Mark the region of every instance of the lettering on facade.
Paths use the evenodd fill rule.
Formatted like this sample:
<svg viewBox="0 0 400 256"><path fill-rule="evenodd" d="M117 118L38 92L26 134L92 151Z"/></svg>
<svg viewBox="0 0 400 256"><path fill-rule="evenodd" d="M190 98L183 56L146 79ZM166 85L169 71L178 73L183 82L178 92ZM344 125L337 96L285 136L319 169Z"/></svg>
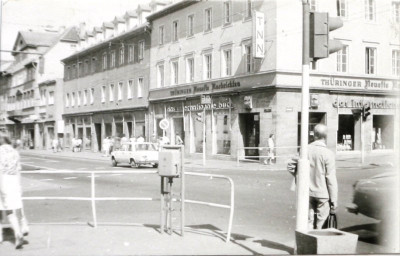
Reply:
<svg viewBox="0 0 400 256"><path fill-rule="evenodd" d="M265 46L264 31L265 24L264 23L265 18L263 12L254 11L253 28L253 50L254 48L253 54L254 58L264 58L264 54L265 50L264 51Z"/></svg>
<svg viewBox="0 0 400 256"><path fill-rule="evenodd" d="M183 110L186 111L199 111L208 110L215 109L213 110L224 109L228 109L233 107L232 103L226 102L219 102L217 103L205 104L201 104L187 105L183 107L184 108ZM167 112L182 112L182 109L182 107L178 107L170 106L166 108Z"/></svg>
<svg viewBox="0 0 400 256"><path fill-rule="evenodd" d="M316 83L315 86L319 84L324 87L347 88L351 89L384 90L399 90L400 84L398 81L392 80L381 80L359 79L344 79L332 77L326 78L320 78L320 83Z"/></svg>
<svg viewBox="0 0 400 256"><path fill-rule="evenodd" d="M337 101L337 99L332 105L336 108L362 108L363 106L370 107L373 109L394 109L398 107L398 104L395 102L386 100L376 101L370 101L356 100L353 99L349 100L341 100Z"/></svg>
<svg viewBox="0 0 400 256"><path fill-rule="evenodd" d="M170 96L174 96L187 95L201 93L208 93L214 91L222 90L232 88L241 87L240 82L233 80L229 80L231 81L227 81L218 83L208 83L200 85L194 85L191 87L187 88L177 88L173 90L170 91Z"/></svg>

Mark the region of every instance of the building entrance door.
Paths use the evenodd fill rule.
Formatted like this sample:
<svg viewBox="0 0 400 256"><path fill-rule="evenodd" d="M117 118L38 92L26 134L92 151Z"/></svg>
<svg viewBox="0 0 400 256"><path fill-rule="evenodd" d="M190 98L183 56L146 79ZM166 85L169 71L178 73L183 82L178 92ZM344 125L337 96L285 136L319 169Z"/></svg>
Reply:
<svg viewBox="0 0 400 256"><path fill-rule="evenodd" d="M242 135L244 148L245 147L257 147L259 146L260 138L260 117L259 113L246 113L244 114L239 114L239 119L240 131ZM253 157L255 156L259 156L259 150L257 149L245 149L245 157L252 157L248 159L256 160L257 159Z"/></svg>
<svg viewBox="0 0 400 256"><path fill-rule="evenodd" d="M174 140L174 144L177 144L177 140L176 135L177 135L181 138L184 143L185 139L184 128L184 123L183 118L173 118L174 133L172 137Z"/></svg>
<svg viewBox="0 0 400 256"><path fill-rule="evenodd" d="M101 123L95 123L95 128L97 143L98 151L101 152L102 148L102 134Z"/></svg>
<svg viewBox="0 0 400 256"><path fill-rule="evenodd" d="M326 113L324 112L310 112L309 115L309 135L308 142L310 143L314 141L314 133L313 131L316 125L319 124L325 124L326 126ZM299 112L298 115L298 146L300 146L301 138L301 112Z"/></svg>

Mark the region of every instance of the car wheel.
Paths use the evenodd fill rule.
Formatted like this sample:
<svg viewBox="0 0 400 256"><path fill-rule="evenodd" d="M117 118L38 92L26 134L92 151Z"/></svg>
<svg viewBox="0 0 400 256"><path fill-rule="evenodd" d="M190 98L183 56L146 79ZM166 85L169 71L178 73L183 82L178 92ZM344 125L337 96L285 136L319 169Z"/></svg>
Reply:
<svg viewBox="0 0 400 256"><path fill-rule="evenodd" d="M137 167L138 167L138 166L134 160L135 159L131 159L130 162L130 164L132 168Z"/></svg>
<svg viewBox="0 0 400 256"><path fill-rule="evenodd" d="M115 167L116 167L118 163L117 162L113 156L112 159L112 166Z"/></svg>

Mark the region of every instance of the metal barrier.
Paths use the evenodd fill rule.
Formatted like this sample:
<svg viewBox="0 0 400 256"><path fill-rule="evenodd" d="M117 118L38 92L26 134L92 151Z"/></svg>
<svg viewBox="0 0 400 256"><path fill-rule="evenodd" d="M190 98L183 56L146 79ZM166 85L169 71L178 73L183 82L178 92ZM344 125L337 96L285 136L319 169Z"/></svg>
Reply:
<svg viewBox="0 0 400 256"><path fill-rule="evenodd" d="M229 181L230 185L230 205L219 204L201 201L186 199L185 198L185 203L189 203L202 205L206 205L208 206L221 208L230 209L229 219L228 226L226 241L227 242L231 241L230 240L232 227L234 211L234 183L232 179L226 176L222 175L218 175L202 173L189 172L185 172L185 175L198 176L208 177L211 179L215 178L218 179L224 179Z"/></svg>
<svg viewBox="0 0 400 256"><path fill-rule="evenodd" d="M251 158L257 159L262 158L269 158L272 156L266 155L250 156L242 155L242 157L239 153L239 151L250 149L256 149L261 150L265 149L269 151L270 147L243 147L237 149L237 158L236 156L237 166L241 165L240 164L240 161L243 160L251 160ZM273 148L274 150L279 149L298 149L301 147L299 146L288 146L284 147L275 147ZM274 158L283 158L292 157L295 155L291 154L289 155L274 155Z"/></svg>
<svg viewBox="0 0 400 256"><path fill-rule="evenodd" d="M22 200L57 200L80 201L90 201L91 205L93 222L93 227L97 227L98 223L97 220L96 201L118 201L116 200L125 201L160 201L160 198L142 197L96 197L95 180L97 174L118 174L122 173L129 174L157 174L158 170L144 171L130 171L126 170L122 171L76 171L62 170L58 171L48 170L39 170L37 171L21 171L22 174L91 174L91 192L90 197L79 197L57 196L41 196L23 197ZM212 178L229 180L230 186L230 204L228 205L214 203L194 200L186 199L184 197L184 203L189 203L209 206L214 207L230 209L229 219L226 242L230 242L234 211L234 183L232 179L226 176L202 173L188 172L187 171L184 175L209 177L211 180Z"/></svg>

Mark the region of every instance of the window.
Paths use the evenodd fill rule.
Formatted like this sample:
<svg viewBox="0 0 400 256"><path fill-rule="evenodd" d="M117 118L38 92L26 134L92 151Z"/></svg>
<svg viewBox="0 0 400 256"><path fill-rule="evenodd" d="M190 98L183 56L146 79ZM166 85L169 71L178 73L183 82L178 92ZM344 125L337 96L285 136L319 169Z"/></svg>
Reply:
<svg viewBox="0 0 400 256"><path fill-rule="evenodd" d="M188 24L187 32L187 36L190 37L194 35L194 15L189 15L188 17L187 26Z"/></svg>
<svg viewBox="0 0 400 256"><path fill-rule="evenodd" d="M54 91L50 91L52 92L49 92L48 103L48 105L53 105L54 103Z"/></svg>
<svg viewBox="0 0 400 256"><path fill-rule="evenodd" d="M96 72L96 68L97 62L96 64L97 58L93 57L92 59L91 66L91 73L95 73Z"/></svg>
<svg viewBox="0 0 400 256"><path fill-rule="evenodd" d="M178 84L179 68L178 64L178 60L176 60L171 62L171 73L172 71L171 78L171 85L175 85Z"/></svg>
<svg viewBox="0 0 400 256"><path fill-rule="evenodd" d="M204 57L204 79L211 79L212 77L212 55L211 53L209 54L205 54Z"/></svg>
<svg viewBox="0 0 400 256"><path fill-rule="evenodd" d="M77 106L80 106L81 104L81 94L83 94L79 91L77 94Z"/></svg>
<svg viewBox="0 0 400 256"><path fill-rule="evenodd" d="M101 101L103 104L106 100L106 86L102 86L101 91Z"/></svg>
<svg viewBox="0 0 400 256"><path fill-rule="evenodd" d="M392 50L392 74L396 76L400 76L400 50Z"/></svg>
<svg viewBox="0 0 400 256"><path fill-rule="evenodd" d="M337 71L340 72L347 72L348 60L348 46L344 46L341 50L337 52Z"/></svg>
<svg viewBox="0 0 400 256"><path fill-rule="evenodd" d="M109 101L114 101L114 84L110 84L109 91Z"/></svg>
<svg viewBox="0 0 400 256"><path fill-rule="evenodd" d="M66 95L65 107L67 107L67 109L70 105L70 96L68 92Z"/></svg>
<svg viewBox="0 0 400 256"><path fill-rule="evenodd" d="M121 47L119 51L120 55L119 53L119 63L120 65L124 64L125 58L125 52L124 47Z"/></svg>
<svg viewBox="0 0 400 256"><path fill-rule="evenodd" d="M118 97L118 101L121 101L122 100L122 96L123 84L124 83L120 82L118 84L118 91L117 93Z"/></svg>
<svg viewBox="0 0 400 256"><path fill-rule="evenodd" d="M74 107L75 105L75 99L76 95L75 97L75 92L72 92L71 97L71 107Z"/></svg>
<svg viewBox="0 0 400 256"><path fill-rule="evenodd" d="M186 76L186 82L193 82L194 80L194 58L192 57L188 58L187 57Z"/></svg>
<svg viewBox="0 0 400 256"><path fill-rule="evenodd" d="M91 88L90 91L90 104L94 104L94 88Z"/></svg>
<svg viewBox="0 0 400 256"><path fill-rule="evenodd" d="M159 64L157 70L158 71L157 74L157 83L158 81L157 86L160 87L164 87L165 83L164 82L164 64Z"/></svg>
<svg viewBox="0 0 400 256"><path fill-rule="evenodd" d="M347 17L348 15L347 4L347 0L337 0L337 15L340 17Z"/></svg>
<svg viewBox="0 0 400 256"><path fill-rule="evenodd" d="M222 75L225 76L231 76L232 74L232 50L230 49L226 50L223 50L223 60Z"/></svg>
<svg viewBox="0 0 400 256"><path fill-rule="evenodd" d="M134 60L134 46L132 45L130 45L128 49L128 62L133 62Z"/></svg>
<svg viewBox="0 0 400 256"><path fill-rule="evenodd" d="M128 99L132 99L133 95L132 96L133 90L133 80L128 80L127 93L127 97Z"/></svg>
<svg viewBox="0 0 400 256"><path fill-rule="evenodd" d="M85 60L84 63L84 74L88 74L89 72L89 60Z"/></svg>
<svg viewBox="0 0 400 256"><path fill-rule="evenodd" d="M393 21L397 23L400 23L400 2L392 2L393 16Z"/></svg>
<svg viewBox="0 0 400 256"><path fill-rule="evenodd" d="M366 47L365 57L366 69L366 74L375 74L376 72L376 48L370 47Z"/></svg>
<svg viewBox="0 0 400 256"><path fill-rule="evenodd" d="M375 0L365 0L365 19L368 21L374 21L376 17L375 8Z"/></svg>
<svg viewBox="0 0 400 256"><path fill-rule="evenodd" d="M311 0L309 1L310 5L310 10L312 11L316 11L317 9L317 5L316 1L318 0Z"/></svg>
<svg viewBox="0 0 400 256"><path fill-rule="evenodd" d="M84 69L83 64L84 63L80 62L78 64L78 77L81 77L84 73Z"/></svg>
<svg viewBox="0 0 400 256"><path fill-rule="evenodd" d="M76 73L77 75L76 69L76 65L75 63L72 67L72 76L71 74L72 78L71 76L72 79L76 78Z"/></svg>
<svg viewBox="0 0 400 256"><path fill-rule="evenodd" d="M208 9L206 9L205 12L204 30L205 32L213 30L212 29L212 9L210 8Z"/></svg>
<svg viewBox="0 0 400 256"><path fill-rule="evenodd" d="M71 69L68 65L66 68L65 79L67 80L71 79Z"/></svg>
<svg viewBox="0 0 400 256"><path fill-rule="evenodd" d="M159 26L159 45L163 45L164 43L164 26Z"/></svg>
<svg viewBox="0 0 400 256"><path fill-rule="evenodd" d="M231 3L230 1L226 1L225 3L224 1L224 24L226 25L231 23Z"/></svg>
<svg viewBox="0 0 400 256"><path fill-rule="evenodd" d="M244 52L245 58L245 72L248 73L252 72L252 48L250 44L244 46L245 50Z"/></svg>
<svg viewBox="0 0 400 256"><path fill-rule="evenodd" d="M143 97L142 92L143 94L143 78L138 78L137 93L137 97L139 98Z"/></svg>
<svg viewBox="0 0 400 256"><path fill-rule="evenodd" d="M88 95L88 90L84 90L83 97L83 105L87 105Z"/></svg>
<svg viewBox="0 0 400 256"><path fill-rule="evenodd" d="M139 44L139 51L138 56L139 60L143 60L144 56L145 45L145 41L140 41Z"/></svg>
<svg viewBox="0 0 400 256"><path fill-rule="evenodd" d="M110 66L111 68L115 67L115 51L111 51L110 56Z"/></svg>
<svg viewBox="0 0 400 256"><path fill-rule="evenodd" d="M178 21L173 21L172 28L172 41L178 41Z"/></svg>
<svg viewBox="0 0 400 256"><path fill-rule="evenodd" d="M103 60L102 64L103 70L106 70L107 68L107 53L104 53L103 56Z"/></svg>
<svg viewBox="0 0 400 256"><path fill-rule="evenodd" d="M246 18L251 18L252 16L252 0L247 0L246 3Z"/></svg>

